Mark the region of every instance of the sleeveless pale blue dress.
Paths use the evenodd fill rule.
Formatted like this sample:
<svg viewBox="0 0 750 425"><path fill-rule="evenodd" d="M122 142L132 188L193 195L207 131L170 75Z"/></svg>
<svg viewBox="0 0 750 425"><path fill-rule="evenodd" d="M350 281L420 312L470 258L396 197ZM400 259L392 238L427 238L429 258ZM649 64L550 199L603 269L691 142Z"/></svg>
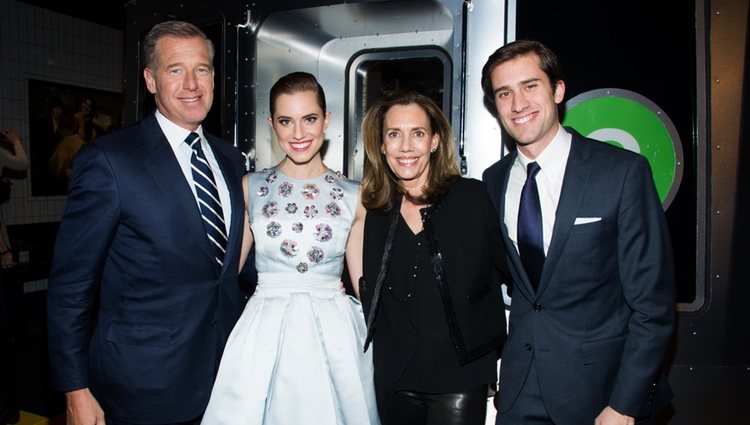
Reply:
<svg viewBox="0 0 750 425"><path fill-rule="evenodd" d="M379 424L374 391L371 351L362 353L366 328L360 302L340 290L346 242L356 212L358 185L331 171L311 180L294 180L274 168L251 174L249 180L250 223L254 236L258 286L228 340L202 425L298 424Z"/></svg>

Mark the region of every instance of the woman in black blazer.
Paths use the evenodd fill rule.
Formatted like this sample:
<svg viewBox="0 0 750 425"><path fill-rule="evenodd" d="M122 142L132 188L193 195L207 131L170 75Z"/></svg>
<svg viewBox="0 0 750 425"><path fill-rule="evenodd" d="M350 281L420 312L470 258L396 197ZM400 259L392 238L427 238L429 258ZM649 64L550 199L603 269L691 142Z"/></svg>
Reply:
<svg viewBox="0 0 750 425"><path fill-rule="evenodd" d="M368 210L364 234L364 275L358 284L369 331L364 350L372 340L378 408L383 424L484 424L488 391L497 380L496 360L506 336L505 317L500 285L507 274L497 215L481 182L461 177L455 160L452 130L440 108L429 97L413 92L397 92L382 99L369 110L364 120L363 130L366 155L361 198Z"/></svg>

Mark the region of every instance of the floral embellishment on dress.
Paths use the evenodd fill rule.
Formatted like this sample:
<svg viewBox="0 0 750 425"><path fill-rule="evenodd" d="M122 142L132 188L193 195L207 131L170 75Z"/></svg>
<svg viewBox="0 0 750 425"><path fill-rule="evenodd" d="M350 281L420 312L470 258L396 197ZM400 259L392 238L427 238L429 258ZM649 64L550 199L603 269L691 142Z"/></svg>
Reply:
<svg viewBox="0 0 750 425"><path fill-rule="evenodd" d="M308 271L309 269L308 263L302 262L298 264L296 268L299 273L304 273Z"/></svg>
<svg viewBox="0 0 750 425"><path fill-rule="evenodd" d="M280 250L283 255L289 258L296 256L298 252L299 248L298 243L292 240L286 239L281 243Z"/></svg>
<svg viewBox="0 0 750 425"><path fill-rule="evenodd" d="M262 211L263 216L267 218L275 217L278 213L278 205L275 201L271 201L263 206Z"/></svg>
<svg viewBox="0 0 750 425"><path fill-rule="evenodd" d="M275 182L276 178L277 180L277 175L276 171L270 171L270 172L266 177L266 182L270 184L271 183Z"/></svg>
<svg viewBox="0 0 750 425"><path fill-rule="evenodd" d="M326 242L332 239L333 231L330 225L324 223L320 223L315 226L315 230L314 235L315 235L315 239L321 242Z"/></svg>
<svg viewBox="0 0 750 425"><path fill-rule="evenodd" d="M298 209L297 204L292 202L293 203L288 203L285 209L287 213L292 214L296 213L296 212Z"/></svg>
<svg viewBox="0 0 750 425"><path fill-rule="evenodd" d="M293 189L293 185L288 182L284 182L279 186L278 191L279 195L283 196L284 198L289 197L292 193Z"/></svg>
<svg viewBox="0 0 750 425"><path fill-rule="evenodd" d="M300 233L302 232L304 227L302 222L294 222L292 225L292 230L296 233Z"/></svg>
<svg viewBox="0 0 750 425"><path fill-rule="evenodd" d="M333 183L335 180L335 176L331 174L326 174L324 178L324 180L328 183Z"/></svg>
<svg viewBox="0 0 750 425"><path fill-rule="evenodd" d="M273 221L271 221L266 227L266 232L269 237L274 238L275 238L281 235L281 224L277 222Z"/></svg>
<svg viewBox="0 0 750 425"><path fill-rule="evenodd" d="M313 200L317 197L320 192L319 187L318 189L317 185L310 183L306 183L308 184L305 184L302 191L303 197L307 200Z"/></svg>
<svg viewBox="0 0 750 425"><path fill-rule="evenodd" d="M266 197L269 193L269 189L267 186L263 186L261 187L260 187L257 193L258 196L261 197Z"/></svg>
<svg viewBox="0 0 750 425"><path fill-rule="evenodd" d="M333 187L330 192L330 195L333 200L338 200L342 199L344 195L343 190L339 187Z"/></svg>
<svg viewBox="0 0 750 425"><path fill-rule="evenodd" d="M341 214L341 210L337 203L333 202L327 204L325 208L327 214L331 216L332 217L336 217L340 215Z"/></svg>
<svg viewBox="0 0 750 425"><path fill-rule="evenodd" d="M309 205L304 208L304 213L305 217L310 218L314 218L318 213L318 211L315 205Z"/></svg>
<svg viewBox="0 0 750 425"><path fill-rule="evenodd" d="M307 253L307 257L311 263L319 263L323 260L324 256L324 253L322 248L315 246L311 248L310 248Z"/></svg>

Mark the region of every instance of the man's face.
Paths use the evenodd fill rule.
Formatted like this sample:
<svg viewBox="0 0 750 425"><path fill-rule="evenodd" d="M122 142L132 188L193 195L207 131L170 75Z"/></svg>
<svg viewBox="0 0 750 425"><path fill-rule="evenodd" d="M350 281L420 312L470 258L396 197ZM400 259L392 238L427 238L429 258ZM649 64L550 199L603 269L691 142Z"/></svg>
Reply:
<svg viewBox="0 0 750 425"><path fill-rule="evenodd" d="M527 156L534 158L550 143L557 131L559 123L557 105L563 100L565 87L562 81L552 86L548 77L540 67L538 55L528 54L497 65L491 73L491 79L497 113L504 128L514 139Z"/></svg>
<svg viewBox="0 0 750 425"><path fill-rule="evenodd" d="M181 127L192 131L196 129L206 117L212 105L214 82L214 71L210 58L208 44L200 38L180 38L168 36L160 39L157 43L155 52L157 60L156 69L145 68L144 77L149 91L154 95L156 104L160 112L168 119Z"/></svg>

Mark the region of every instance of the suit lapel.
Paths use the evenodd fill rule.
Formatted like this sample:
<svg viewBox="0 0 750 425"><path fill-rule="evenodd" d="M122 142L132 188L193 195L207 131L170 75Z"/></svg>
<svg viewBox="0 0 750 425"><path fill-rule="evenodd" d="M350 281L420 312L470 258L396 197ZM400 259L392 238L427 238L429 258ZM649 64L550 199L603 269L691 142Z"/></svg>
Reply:
<svg viewBox="0 0 750 425"><path fill-rule="evenodd" d="M590 155L588 147L580 140L580 136L576 133L571 131L572 137L570 152L567 164L561 192L556 214L552 237L544 265L539 287L538 294L542 293L546 287L562 254L564 248L571 234L583 196L585 192L589 176L589 168L585 164Z"/></svg>
<svg viewBox="0 0 750 425"><path fill-rule="evenodd" d="M493 196L497 196L496 202L500 221L502 238L508 258L511 264L511 268L515 270L514 290L520 290L527 299L535 299L535 292L520 258L518 251L509 236L507 226L505 223L505 196L508 184L510 172L517 156L517 152L515 150L508 154L507 162L502 163L504 166L498 169L499 173L496 177L496 181L492 181L491 192Z"/></svg>
<svg viewBox="0 0 750 425"><path fill-rule="evenodd" d="M142 147L148 152L144 160L144 165L148 170L156 186L160 189L164 196L164 201L172 205L176 205L181 214L175 218L175 223L183 223L186 232L194 238L197 246L213 261L214 253L204 229L201 216L191 188L185 178L181 168L167 139L161 130L153 114L141 122L141 135L139 139Z"/></svg>

